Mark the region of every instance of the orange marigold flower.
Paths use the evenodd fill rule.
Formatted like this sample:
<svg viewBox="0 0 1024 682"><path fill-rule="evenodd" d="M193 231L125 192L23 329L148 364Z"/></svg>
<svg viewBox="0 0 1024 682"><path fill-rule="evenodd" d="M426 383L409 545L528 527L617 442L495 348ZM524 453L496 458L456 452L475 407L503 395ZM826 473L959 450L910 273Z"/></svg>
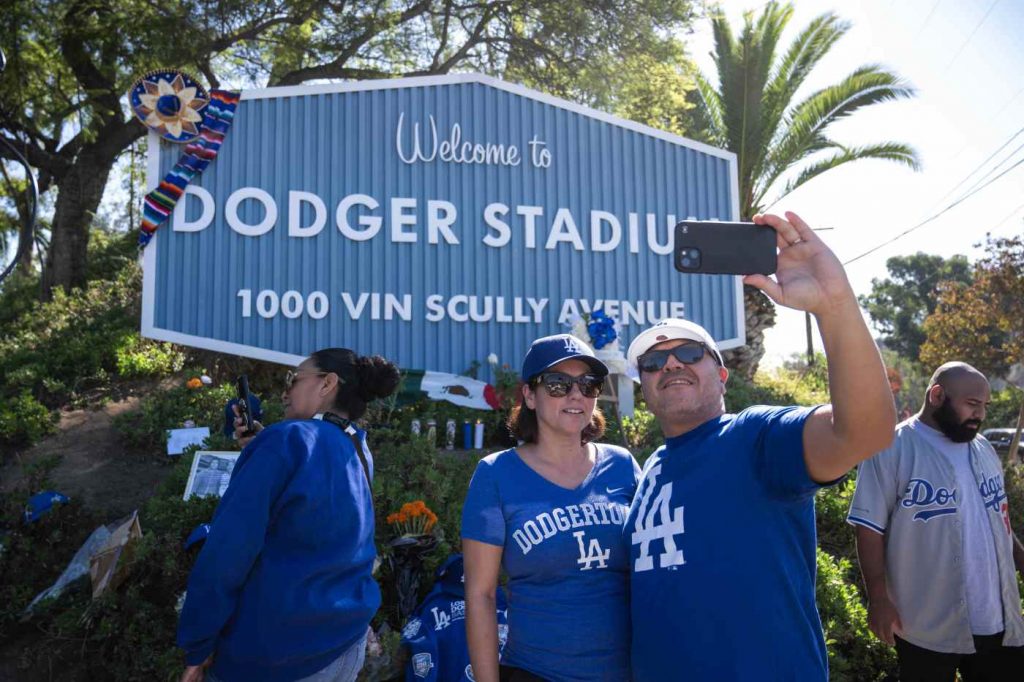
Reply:
<svg viewBox="0 0 1024 682"><path fill-rule="evenodd" d="M198 377L194 377L189 379L186 383L186 387L190 389L195 389L199 388L203 385L201 379L197 378Z"/></svg>

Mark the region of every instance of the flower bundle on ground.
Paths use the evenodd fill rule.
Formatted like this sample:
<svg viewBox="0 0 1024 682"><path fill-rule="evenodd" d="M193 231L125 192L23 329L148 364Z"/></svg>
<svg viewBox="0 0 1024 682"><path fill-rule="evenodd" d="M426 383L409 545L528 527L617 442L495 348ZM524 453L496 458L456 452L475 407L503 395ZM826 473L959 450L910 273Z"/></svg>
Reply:
<svg viewBox="0 0 1024 682"><path fill-rule="evenodd" d="M409 536L424 535L430 533L436 524L438 519L434 512L428 508L422 500L418 500L404 504L398 511L387 516L385 521L401 536Z"/></svg>

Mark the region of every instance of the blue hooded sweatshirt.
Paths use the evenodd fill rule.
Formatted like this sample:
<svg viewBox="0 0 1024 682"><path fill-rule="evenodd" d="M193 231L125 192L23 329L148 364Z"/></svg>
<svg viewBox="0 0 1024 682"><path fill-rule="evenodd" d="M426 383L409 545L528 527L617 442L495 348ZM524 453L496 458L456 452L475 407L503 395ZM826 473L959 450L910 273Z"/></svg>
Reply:
<svg viewBox="0 0 1024 682"><path fill-rule="evenodd" d="M380 592L371 572L375 556L372 496L367 477L350 438L335 424L312 419L283 421L265 429L242 451L212 522L210 534L192 571L178 629L178 643L186 652L186 664L197 665L214 653L213 674L227 682L258 679L267 682L285 682L308 676L324 668L363 636L380 603ZM364 444L365 433L357 433Z"/></svg>
<svg viewBox="0 0 1024 682"><path fill-rule="evenodd" d="M431 591L410 617L402 632L401 643L409 648L410 657L406 669L405 682L474 682L468 649L465 619L465 595L463 558L461 554L453 554L436 571L437 580ZM496 591L496 615L498 627L499 659L508 637L507 602L503 589L499 586Z"/></svg>

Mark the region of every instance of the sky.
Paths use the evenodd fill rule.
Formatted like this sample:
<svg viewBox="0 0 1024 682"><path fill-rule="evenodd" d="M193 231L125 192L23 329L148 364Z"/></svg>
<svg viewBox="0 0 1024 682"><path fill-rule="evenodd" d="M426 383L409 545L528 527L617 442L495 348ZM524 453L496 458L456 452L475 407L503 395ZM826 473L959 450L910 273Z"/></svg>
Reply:
<svg viewBox="0 0 1024 682"><path fill-rule="evenodd" d="M802 186L773 207L772 212L795 211L813 227L834 227L821 235L844 263L940 211L965 193L1007 156L1006 162L992 177L1024 157L1024 128L1024 45L1018 31L1024 24L1024 3L1020 0L874 0L835 2L796 0L794 15L780 44L783 51L799 29L820 13L832 11L853 26L812 73L798 97L835 82L862 64L880 63L904 77L917 91L916 98L868 107L832 128L832 138L846 144L861 144L886 140L906 142L917 149L923 167L920 173L891 162L867 160L836 168ZM887 258L921 251L946 257L963 253L973 261L982 256L986 235L1007 236L1024 232L1024 164L930 222L889 245L847 266L848 275L857 295L870 293L872 278L885 278ZM777 325L766 333L764 366L773 366L806 349L804 314L779 307ZM698 22L694 35L685 37L688 51L704 73L713 74L712 40L707 22ZM738 34L745 9L759 10L766 3L726 0L724 8ZM1009 144L975 173L967 177L1008 140ZM815 334L815 348L821 350L820 338Z"/></svg>

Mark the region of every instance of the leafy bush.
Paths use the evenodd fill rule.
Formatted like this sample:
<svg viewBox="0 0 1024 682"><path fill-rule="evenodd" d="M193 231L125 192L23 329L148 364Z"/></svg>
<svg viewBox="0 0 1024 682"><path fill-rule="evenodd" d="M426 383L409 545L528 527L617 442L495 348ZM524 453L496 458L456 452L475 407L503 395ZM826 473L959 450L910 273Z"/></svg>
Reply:
<svg viewBox="0 0 1024 682"><path fill-rule="evenodd" d="M223 412L225 404L236 395L234 386L228 383L191 389L184 385L185 379L180 385L168 390L153 393L142 401L138 410L118 415L114 418L114 425L127 445L137 449L149 449L162 452L167 439L166 429L181 428L186 420L191 420L198 426L210 426L211 436L220 432L224 419ZM195 375L203 373L198 370Z"/></svg>
<svg viewBox="0 0 1024 682"><path fill-rule="evenodd" d="M1007 496L1011 520L1011 526L1020 538L1024 535L1024 464L1018 462L1009 464L1004 469L1004 489Z"/></svg>
<svg viewBox="0 0 1024 682"><path fill-rule="evenodd" d="M162 376L181 371L185 360L185 354L171 343L153 341L142 338L138 333L133 333L121 339L119 344L114 350L117 373L124 377L141 376Z"/></svg>
<svg viewBox="0 0 1024 682"><path fill-rule="evenodd" d="M18 320L0 342L0 398L27 390L42 403L53 409L89 389L104 383L116 369L115 351L137 326L139 297L140 271L134 266L126 269L116 280L94 282L84 291L76 290L69 294L57 290L52 301L35 306Z"/></svg>
<svg viewBox="0 0 1024 682"><path fill-rule="evenodd" d="M4 641L14 634L25 630L25 626L19 623L23 610L38 593L53 583L62 572L73 554L99 522L75 498L68 505L59 505L33 523L25 524L22 518L26 503L31 494L53 487L49 476L59 462L58 457L45 457L24 468L25 480L14 489L0 493L0 529L9 528L6 532L0 530L0 576L4 576L0 583L0 641Z"/></svg>
<svg viewBox="0 0 1024 682"><path fill-rule="evenodd" d="M830 672L829 678L833 682L871 682L897 679L897 672L895 650L875 638L868 628L866 608L858 590L845 579L851 572L850 562L845 559L837 560L819 548L817 555L817 571L816 600L824 631L828 653Z"/></svg>
<svg viewBox="0 0 1024 682"><path fill-rule="evenodd" d="M50 411L33 397L29 391L25 390L19 394L0 402L0 444L15 447L31 444L54 430L54 418Z"/></svg>
<svg viewBox="0 0 1024 682"><path fill-rule="evenodd" d="M98 524L75 503L59 508L31 526L19 526L9 535L7 551L0 555L0 573L11 578L1 587L0 636L21 635L27 645L18 659L23 668L19 680L49 680L49 670L62 670L61 680L113 679L130 680L175 679L182 672L183 658L174 646L177 615L174 608L185 585L196 551L184 552L182 542L198 524L209 521L216 506L216 498L184 500L180 498L191 464L192 454L184 455L165 481L139 513L143 536L127 566L128 578L121 588L92 601L87 582L36 613L29 626L13 627L13 623L33 596L54 581L83 541Z"/></svg>
<svg viewBox="0 0 1024 682"><path fill-rule="evenodd" d="M994 427L1009 428L1015 427L1024 397L1024 393L1018 389L1007 387L999 391L993 391L991 397L991 404L988 408L984 428Z"/></svg>
<svg viewBox="0 0 1024 682"><path fill-rule="evenodd" d="M460 551L462 504L477 462L489 451L439 451L423 437L410 437L405 430L380 429L371 433L371 447L375 460L374 497L378 552L382 558L391 554L388 543L395 535L386 522L386 517L406 503L421 499L437 516L436 532L439 538L438 546L426 557L419 596L423 597L432 583L434 570L452 552ZM397 597L392 586L392 576L386 561L379 576L385 600L374 622L387 621L392 629L401 628L397 611Z"/></svg>

